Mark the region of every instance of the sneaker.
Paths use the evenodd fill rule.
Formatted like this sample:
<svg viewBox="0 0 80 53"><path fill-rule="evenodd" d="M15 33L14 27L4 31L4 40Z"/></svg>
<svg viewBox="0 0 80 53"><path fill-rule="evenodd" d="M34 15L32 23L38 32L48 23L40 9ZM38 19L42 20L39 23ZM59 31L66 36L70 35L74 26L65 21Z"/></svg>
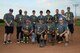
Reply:
<svg viewBox="0 0 80 53"><path fill-rule="evenodd" d="M18 43L20 43L19 39L17 42Z"/></svg>
<svg viewBox="0 0 80 53"><path fill-rule="evenodd" d="M27 44L29 43L28 41Z"/></svg>
<svg viewBox="0 0 80 53"><path fill-rule="evenodd" d="M68 43L65 43L65 46L68 46Z"/></svg>
<svg viewBox="0 0 80 53"><path fill-rule="evenodd" d="M22 42L25 43L27 42Z"/></svg>
<svg viewBox="0 0 80 53"><path fill-rule="evenodd" d="M5 40L3 44L7 44L7 40L6 42Z"/></svg>
<svg viewBox="0 0 80 53"><path fill-rule="evenodd" d="M40 48L44 47L42 44L38 47L42 47Z"/></svg>
<svg viewBox="0 0 80 53"><path fill-rule="evenodd" d="M7 43L12 43L12 41L10 40L8 40Z"/></svg>
<svg viewBox="0 0 80 53"><path fill-rule="evenodd" d="M25 41L22 40L19 42L23 43Z"/></svg>
<svg viewBox="0 0 80 53"><path fill-rule="evenodd" d="M59 41L58 44L61 44L62 42L63 41Z"/></svg>
<svg viewBox="0 0 80 53"><path fill-rule="evenodd" d="M65 43L65 46L68 46L69 42L67 40Z"/></svg>

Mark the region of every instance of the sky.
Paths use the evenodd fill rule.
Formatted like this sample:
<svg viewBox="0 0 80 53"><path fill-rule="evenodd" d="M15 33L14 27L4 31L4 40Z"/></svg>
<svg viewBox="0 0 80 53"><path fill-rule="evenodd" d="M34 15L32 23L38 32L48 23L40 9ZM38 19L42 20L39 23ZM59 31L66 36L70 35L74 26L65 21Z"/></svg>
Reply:
<svg viewBox="0 0 80 53"><path fill-rule="evenodd" d="M74 8L73 4L79 4L79 5L77 8L77 16L80 16L80 6L79 2L80 4L80 0L0 0L0 19L3 19L4 14L9 12L10 7L11 8L14 9L13 15L16 16L14 15L18 14L19 9L22 9L23 11L23 16L24 14L25 9L27 12L28 10L28 14L29 16L32 15L32 10L36 10L36 14L38 17L39 14L40 9L41 10L45 13L43 14L46 15L46 11L48 8L51 12L51 15L54 15L55 13L55 9L59 9L59 13L61 13L61 10L64 9L66 13L67 9L66 9L69 5L71 7L71 11L74 13L75 12L75 8Z"/></svg>

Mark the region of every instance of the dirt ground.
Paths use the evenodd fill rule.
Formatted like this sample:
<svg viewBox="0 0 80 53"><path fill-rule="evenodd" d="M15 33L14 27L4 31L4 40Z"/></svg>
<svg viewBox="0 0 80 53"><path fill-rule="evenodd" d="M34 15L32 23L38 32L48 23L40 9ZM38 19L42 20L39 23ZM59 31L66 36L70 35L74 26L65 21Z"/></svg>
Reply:
<svg viewBox="0 0 80 53"><path fill-rule="evenodd" d="M4 46L3 41L4 27L0 27L0 53L80 53L80 26L75 26L75 31L73 37L73 41L70 41L70 42L69 46L65 47L63 42L62 44L57 44L53 46L49 44L47 44L47 46L43 48L39 48L38 45L39 44L17 44L16 41L16 30L14 30L14 34L12 36L12 42L14 43L6 45L5 44Z"/></svg>

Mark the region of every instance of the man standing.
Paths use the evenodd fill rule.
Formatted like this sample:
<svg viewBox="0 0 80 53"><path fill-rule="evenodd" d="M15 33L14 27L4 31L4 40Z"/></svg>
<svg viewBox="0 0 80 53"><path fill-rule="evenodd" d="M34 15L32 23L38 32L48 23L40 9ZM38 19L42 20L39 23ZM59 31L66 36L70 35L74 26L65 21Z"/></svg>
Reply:
<svg viewBox="0 0 80 53"><path fill-rule="evenodd" d="M71 34L71 36L72 36L74 32L74 16L72 12L70 12L70 7L67 7L67 12L65 13L67 22L68 23L68 27ZM73 38L71 37L71 39Z"/></svg>
<svg viewBox="0 0 80 53"><path fill-rule="evenodd" d="M28 23L31 23L30 18L27 14L27 11L24 11L24 15L23 18L24 16L23 21L25 24L26 20L30 22Z"/></svg>
<svg viewBox="0 0 80 53"><path fill-rule="evenodd" d="M23 33L21 29L22 29L23 19L22 10L20 8L19 13L20 14L16 15L15 20L17 24L17 43L19 43L23 41Z"/></svg>
<svg viewBox="0 0 80 53"><path fill-rule="evenodd" d="M41 19L40 18L38 22L35 26L35 32L37 36L37 41L40 47L44 47L45 45L45 41L44 36L45 38L44 34L45 30L45 25L43 24L43 20Z"/></svg>
<svg viewBox="0 0 80 53"><path fill-rule="evenodd" d="M49 19L47 24L46 25L46 34L48 35L48 39L51 44L52 42L52 46L54 44L55 34L55 24L51 22L53 21L50 19Z"/></svg>
<svg viewBox="0 0 80 53"><path fill-rule="evenodd" d="M43 11L40 11L40 14L37 19L38 20L42 19L45 24L45 16L43 15Z"/></svg>
<svg viewBox="0 0 80 53"><path fill-rule="evenodd" d="M22 26L22 29L24 37L23 39L24 43L28 43L29 42L29 38L33 31L33 25L32 27L31 22L30 24L28 20L25 20L25 22Z"/></svg>
<svg viewBox="0 0 80 53"><path fill-rule="evenodd" d="M61 43L63 40L64 38L65 42L65 46L67 46L69 42L68 37L69 39L69 30L67 24L65 24L63 18L59 18L59 22L56 27L57 27L56 33L57 35L57 39L58 43Z"/></svg>
<svg viewBox="0 0 80 53"><path fill-rule="evenodd" d="M55 24L57 24L59 20L59 16L60 17L63 15L59 14L59 10L57 8L56 10L56 14L55 14L53 19L54 19Z"/></svg>
<svg viewBox="0 0 80 53"><path fill-rule="evenodd" d="M5 29L4 40L4 44L11 43L12 43L11 40L11 34L13 33L14 21L14 16L12 15L13 11L13 9L9 9L9 13L5 14L3 20L4 18L5 25Z"/></svg>
<svg viewBox="0 0 80 53"><path fill-rule="evenodd" d="M64 23L68 24L67 23L67 22L64 10L61 10L61 14L64 21Z"/></svg>
<svg viewBox="0 0 80 53"><path fill-rule="evenodd" d="M34 9L32 12L33 15L30 16L31 23L33 27L32 39L32 43L36 42L35 41L35 35L36 37L35 30L35 26L37 22L37 16L34 14L36 13Z"/></svg>
<svg viewBox="0 0 80 53"><path fill-rule="evenodd" d="M46 13L47 15L45 17L45 22L48 23L49 19L53 19L52 15L49 14L51 13L50 10L47 10Z"/></svg>

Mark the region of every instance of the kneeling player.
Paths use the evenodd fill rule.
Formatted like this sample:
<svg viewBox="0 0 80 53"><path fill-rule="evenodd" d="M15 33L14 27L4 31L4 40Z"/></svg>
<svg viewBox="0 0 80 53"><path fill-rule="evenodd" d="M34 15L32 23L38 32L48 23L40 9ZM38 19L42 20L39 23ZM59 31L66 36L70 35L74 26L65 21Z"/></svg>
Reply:
<svg viewBox="0 0 80 53"><path fill-rule="evenodd" d="M39 22L35 25L35 31L37 35L37 41L40 47L44 47L45 44L43 43L45 42L44 37L45 25L44 25L42 20L40 18Z"/></svg>
<svg viewBox="0 0 80 53"><path fill-rule="evenodd" d="M52 19L49 19L47 24L46 25L46 33L48 36L49 43L50 42L53 44L55 37L54 39L55 35L54 32L55 28L55 24L53 22L52 24Z"/></svg>
<svg viewBox="0 0 80 53"><path fill-rule="evenodd" d="M64 37L65 42L65 46L67 46L69 42L68 38L69 32L67 24L64 24L64 22L62 18L59 18L59 23L57 25L57 34L56 32L57 36L57 39L58 43L62 43L61 42L63 39Z"/></svg>
<svg viewBox="0 0 80 53"><path fill-rule="evenodd" d="M29 20L26 20L22 27L22 32L23 30L24 35L23 39L24 43L28 43L29 41L29 37L32 33L33 29L32 25L27 21Z"/></svg>

